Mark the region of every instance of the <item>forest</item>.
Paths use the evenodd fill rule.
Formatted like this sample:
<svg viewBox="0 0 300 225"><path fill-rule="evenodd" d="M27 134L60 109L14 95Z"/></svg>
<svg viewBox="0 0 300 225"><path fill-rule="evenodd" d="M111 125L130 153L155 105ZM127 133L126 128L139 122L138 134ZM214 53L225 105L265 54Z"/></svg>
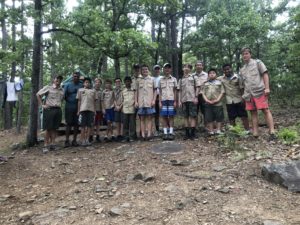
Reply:
<svg viewBox="0 0 300 225"><path fill-rule="evenodd" d="M283 107L295 106L300 93L300 5L298 1L280 0L276 1L266 0L133 0L86 0L82 1L44 0L27 1L23 0L1 0L0 19L1 23L0 76L1 105L2 105L0 124L1 129L10 129L14 127L20 132L22 126L28 127L27 136L27 142L29 146L34 145L37 139L38 121L38 108L35 94L43 85L48 84L55 75L62 75L65 79L77 69L87 76L105 78L124 77L131 74L131 68L134 63L145 63L151 66L170 62L173 66L173 75L178 78L182 75L182 63L189 63L194 64L198 59L205 63L205 70L214 67L221 71L223 63L231 63L236 73L242 66L240 49L246 45L252 49L253 57L261 59L267 65L271 82L271 101ZM19 99L15 104L3 103L3 84L8 80L12 81L16 79L24 79L24 86L18 94Z"/></svg>

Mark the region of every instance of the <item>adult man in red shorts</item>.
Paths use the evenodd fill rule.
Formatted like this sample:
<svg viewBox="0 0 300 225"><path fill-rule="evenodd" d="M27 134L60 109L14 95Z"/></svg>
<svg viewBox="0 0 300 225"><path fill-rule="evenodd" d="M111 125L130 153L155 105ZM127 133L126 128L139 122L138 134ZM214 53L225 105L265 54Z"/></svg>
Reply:
<svg viewBox="0 0 300 225"><path fill-rule="evenodd" d="M268 101L268 97L270 93L269 80L269 76L268 71L266 67L263 62L257 59L256 60L251 58L251 49L248 47L244 47L242 50L242 57L244 62L244 66L240 69L240 74L243 80L245 87L243 97L246 102L246 110L250 111L251 115L253 132L253 137L258 137L258 110L262 110L269 129L270 141L276 138L275 134L273 118L269 106Z"/></svg>

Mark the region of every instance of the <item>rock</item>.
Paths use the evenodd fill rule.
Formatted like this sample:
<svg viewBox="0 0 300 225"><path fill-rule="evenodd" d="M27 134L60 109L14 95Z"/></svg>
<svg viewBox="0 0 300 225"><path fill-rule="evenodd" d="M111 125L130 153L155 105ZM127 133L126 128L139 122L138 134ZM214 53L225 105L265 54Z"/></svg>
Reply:
<svg viewBox="0 0 300 225"><path fill-rule="evenodd" d="M213 167L213 170L217 172L220 172L224 170L224 169L228 169L227 168L226 166L219 165L221 166L217 166Z"/></svg>
<svg viewBox="0 0 300 225"><path fill-rule="evenodd" d="M71 210L76 210L78 208L75 206L69 206L68 209Z"/></svg>
<svg viewBox="0 0 300 225"><path fill-rule="evenodd" d="M96 214L101 214L102 213L104 209L102 208L99 208L95 209L95 211Z"/></svg>
<svg viewBox="0 0 300 225"><path fill-rule="evenodd" d="M120 216L122 213L122 209L121 209L117 207L115 207L111 208L111 210L109 212L110 215L113 216Z"/></svg>
<svg viewBox="0 0 300 225"><path fill-rule="evenodd" d="M17 150L21 148L21 144L19 143L14 143L10 146L11 150Z"/></svg>
<svg viewBox="0 0 300 225"><path fill-rule="evenodd" d="M33 212L31 211L27 211L19 213L18 217L19 217L20 220L22 220L26 221L30 219L33 215Z"/></svg>
<svg viewBox="0 0 300 225"><path fill-rule="evenodd" d="M288 188L289 191L294 192L300 192L300 160L296 160L298 161L291 161L280 163L266 164L262 166L262 175L269 181L283 186L287 188Z"/></svg>
<svg viewBox="0 0 300 225"><path fill-rule="evenodd" d="M131 206L131 204L126 202L126 203L121 204L121 207L126 208L130 208Z"/></svg>
<svg viewBox="0 0 300 225"><path fill-rule="evenodd" d="M149 173L140 172L136 174L132 177L132 175L131 177L127 177L127 181L128 179L130 180L132 178L132 180L143 180L145 182L153 181L155 178L155 176Z"/></svg>
<svg viewBox="0 0 300 225"><path fill-rule="evenodd" d="M230 189L229 191L229 188L225 187L223 188L217 188L216 191L218 191L218 192L226 194L229 193Z"/></svg>
<svg viewBox="0 0 300 225"><path fill-rule="evenodd" d="M149 182L154 180L155 178L155 176L151 174L144 174L143 179L144 182Z"/></svg>
<svg viewBox="0 0 300 225"><path fill-rule="evenodd" d="M8 199L13 197L13 196L6 194L8 195L4 195L0 196L0 202L3 202L8 200Z"/></svg>
<svg viewBox="0 0 300 225"><path fill-rule="evenodd" d="M263 221L263 224L261 225L283 225L280 221L274 220L267 220Z"/></svg>
<svg viewBox="0 0 300 225"><path fill-rule="evenodd" d="M190 162L186 160L181 161L175 160L170 160L171 165L176 166L186 166L190 165Z"/></svg>
<svg viewBox="0 0 300 225"><path fill-rule="evenodd" d="M143 174L142 173L138 173L133 176L133 180L143 180Z"/></svg>

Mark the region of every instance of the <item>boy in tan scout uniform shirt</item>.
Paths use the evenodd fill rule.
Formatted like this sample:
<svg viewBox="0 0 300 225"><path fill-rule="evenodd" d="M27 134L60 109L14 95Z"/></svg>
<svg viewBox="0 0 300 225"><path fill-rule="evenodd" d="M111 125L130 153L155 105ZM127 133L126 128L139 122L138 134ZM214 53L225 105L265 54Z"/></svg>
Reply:
<svg viewBox="0 0 300 225"><path fill-rule="evenodd" d="M36 95L39 105L41 105L43 110L43 129L46 130L45 134L45 138L43 152L44 153L48 152L48 150L54 150L55 148L56 131L59 127L61 122L62 117L61 104L64 97L64 92L60 85L62 80L62 76L56 76L53 81L53 85L48 85L38 91ZM46 96L44 103L42 100L42 96Z"/></svg>
<svg viewBox="0 0 300 225"><path fill-rule="evenodd" d="M163 118L164 126L163 130L164 132L163 140L174 140L173 128L174 122L174 117L176 114L175 107L176 109L176 95L177 83L177 79L171 75L171 73L172 69L171 64L167 63L163 65L164 75L160 80L159 87L160 93L159 97L160 109L160 116ZM169 135L168 132L168 127L169 129Z"/></svg>
<svg viewBox="0 0 300 225"><path fill-rule="evenodd" d="M136 91L137 80L141 78L142 77L140 68L141 69L139 64L134 64L132 68L133 70L133 75L131 77L132 82L131 87ZM134 124L136 130L134 135L134 139L138 138L137 137L137 133L141 134L140 133L141 128L140 125L138 127L136 122L137 110L135 113L135 120L132 121Z"/></svg>
<svg viewBox="0 0 300 225"><path fill-rule="evenodd" d="M100 123L101 123L103 119L102 106L102 89L101 91L102 80L99 78L95 78L95 83L94 88L96 92L97 98L95 105L96 105L96 110L95 117L94 121L96 130L96 140L97 142L101 142L99 129L100 127ZM93 140L93 136L92 134L89 141L92 142ZM93 134L93 132L91 133Z"/></svg>
<svg viewBox="0 0 300 225"><path fill-rule="evenodd" d="M245 87L243 97L246 102L246 110L249 110L251 114L253 133L253 137L258 137L258 110L262 110L269 129L270 137L270 141L276 138L275 134L273 118L268 104L268 97L270 93L269 81L269 77L267 69L263 62L259 60L255 60L251 58L251 49L247 47L242 49L242 54L243 60L245 64L240 70L240 74L243 79L244 85Z"/></svg>
<svg viewBox="0 0 300 225"><path fill-rule="evenodd" d="M184 139L189 139L187 138L194 139L196 136L195 131L197 114L198 100L198 94L200 86L200 84L199 80L197 76L192 76L190 73L192 69L192 65L188 64L185 64L183 68L184 75L183 75L182 79L179 80L177 88L179 92L178 97L178 101L179 107L183 107L183 111L185 119L185 129L186 133Z"/></svg>
<svg viewBox="0 0 300 225"><path fill-rule="evenodd" d="M223 71L224 75L221 77L216 78L218 79L223 83L225 91L226 106L229 120L230 124L234 126L236 125L235 118L240 117L242 121L244 127L246 131L249 131L249 125L248 116L246 111L244 102L242 98L244 87L242 79L239 75L235 74L232 72L232 68L230 64L224 64L223 67Z"/></svg>
<svg viewBox="0 0 300 225"><path fill-rule="evenodd" d="M195 65L195 73L191 75L196 76L197 76L199 80L200 86L199 90L201 89L201 86L202 88L204 84L208 79L208 75L204 70L203 72L204 67L204 63L201 61L197 61ZM201 119L201 114L203 115L203 119L204 117L205 112L204 108L205 102L200 92L200 90L198 94L198 104L197 113L201 112L200 117ZM198 115L196 119L196 124L198 124ZM204 119L203 120L204 122Z"/></svg>
<svg viewBox="0 0 300 225"><path fill-rule="evenodd" d="M117 141L121 141L122 140L123 130L123 117L122 108L123 104L122 93L121 82L122 82L120 78L116 78L115 80L114 99L114 121L116 126L117 132Z"/></svg>
<svg viewBox="0 0 300 225"><path fill-rule="evenodd" d="M156 110L153 108L155 104L155 99L156 95L155 90L155 83L153 78L149 74L149 68L146 64L141 66L142 75L143 77L137 80L135 99L135 104L138 109L137 113L140 117L141 125L141 135L143 139L144 140L148 140L151 138L152 128L152 116ZM146 129L147 131L147 137L146 134Z"/></svg>
<svg viewBox="0 0 300 225"><path fill-rule="evenodd" d="M104 137L104 141L109 142L107 141L111 141L115 139L113 135L113 129L114 113L114 93L112 89L112 81L108 79L105 82L105 89L103 90L102 99L102 107L103 113L105 117L107 124L106 136Z"/></svg>
<svg viewBox="0 0 300 225"><path fill-rule="evenodd" d="M83 87L78 90L76 98L78 99L78 106L79 124L81 127L81 145L83 146L87 146L92 144L89 142L89 138L91 133L91 129L93 126L94 122L94 118L96 106L96 101L98 97L95 90L90 88L91 84L91 79L89 78L85 78L83 82L84 89Z"/></svg>
<svg viewBox="0 0 300 225"><path fill-rule="evenodd" d="M205 104L205 122L206 120L209 135L213 135L214 133L214 122L216 122L216 125L217 129L215 133L217 134L221 134L221 126L224 119L224 116L222 102L221 100L225 93L224 87L221 81L217 79L217 73L215 69L210 69L208 72L208 81L204 83L204 85L201 90L201 92L206 103Z"/></svg>
<svg viewBox="0 0 300 225"><path fill-rule="evenodd" d="M131 83L132 83L131 77L125 77L124 81L125 83L125 87L122 92L123 108L122 106L123 118L123 130L125 139L122 140L130 142L133 141L136 130L135 123L132 122L135 120L135 110L136 112L135 105L135 90L131 87Z"/></svg>

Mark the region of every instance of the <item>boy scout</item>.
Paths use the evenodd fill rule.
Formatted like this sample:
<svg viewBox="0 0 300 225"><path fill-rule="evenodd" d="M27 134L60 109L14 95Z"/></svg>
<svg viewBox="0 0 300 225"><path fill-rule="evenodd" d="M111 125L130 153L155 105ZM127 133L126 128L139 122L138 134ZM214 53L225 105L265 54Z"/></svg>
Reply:
<svg viewBox="0 0 300 225"><path fill-rule="evenodd" d="M121 141L122 140L123 128L123 123L122 102L122 95L121 82L122 82L120 78L116 78L115 81L115 88L113 92L114 92L114 121L116 126L117 132L117 141Z"/></svg>
<svg viewBox="0 0 300 225"><path fill-rule="evenodd" d="M193 139L196 137L195 132L196 121L197 113L198 95L200 84L199 80L197 76L192 76L190 73L192 69L192 65L188 64L185 64L183 68L184 75L183 76L179 81L177 88L179 92L178 97L178 103L180 108L182 106L185 119L185 135L184 139L189 139L187 138Z"/></svg>
<svg viewBox="0 0 300 225"><path fill-rule="evenodd" d="M258 137L258 110L262 110L269 129L270 141L276 138L275 134L273 118L268 104L268 97L270 93L269 80L269 76L268 71L266 67L263 62L259 60L255 60L251 58L251 49L247 47L242 49L242 57L245 64L241 69L240 72L242 78L245 86L243 97L246 102L246 110L249 110L251 114L253 133L253 137Z"/></svg>
<svg viewBox="0 0 300 225"><path fill-rule="evenodd" d="M240 117L242 121L244 127L246 131L249 131L249 124L248 117L247 113L245 109L245 105L242 98L242 94L244 89L241 77L239 75L235 74L232 72L232 68L230 64L224 64L222 68L223 68L223 72L224 74L223 76L218 78L223 84L224 85L225 93L226 105L229 121L232 126L236 125L235 120L238 117Z"/></svg>
<svg viewBox="0 0 300 225"><path fill-rule="evenodd" d="M105 117L107 124L106 137L105 135L104 141L110 141L114 140L113 132L113 128L112 124L114 120L114 94L112 88L112 81L108 79L105 82L105 88L102 95L102 111Z"/></svg>
<svg viewBox="0 0 300 225"><path fill-rule="evenodd" d="M152 131L152 116L155 111L154 109L156 93L155 92L155 86L154 79L149 74L149 69L147 65L142 65L141 68L142 74L142 78L138 79L136 84L135 103L136 107L138 108L138 112L136 113L140 116L141 126L141 137L145 140L150 140ZM146 129L147 131L147 137L146 134Z"/></svg>
<svg viewBox="0 0 300 225"><path fill-rule="evenodd" d="M208 81L204 83L204 85L201 91L203 97L205 101L205 121L207 124L209 135L213 135L214 133L214 123L212 122L216 121L217 131L216 129L216 134L221 134L221 126L224 119L223 107L222 104L221 100L225 92L224 87L221 81L216 79L217 77L217 71L214 69L210 69L208 72Z"/></svg>
<svg viewBox="0 0 300 225"><path fill-rule="evenodd" d="M175 107L176 109L176 95L177 83L177 79L171 75L172 68L170 63L165 63L163 67L164 76L160 79L159 89L160 91L159 99L160 101L160 115L163 119L164 126L163 130L164 134L163 136L163 140L174 140L173 128L174 122L174 117L176 114ZM168 128L169 130L169 135L168 132Z"/></svg>
<svg viewBox="0 0 300 225"><path fill-rule="evenodd" d="M97 97L96 104L96 110L94 122L95 122L96 134L96 141L98 142L102 141L100 139L100 134L99 130L100 124L101 123L103 119L102 106L102 89L101 91L102 80L99 78L95 78L95 84L94 88L96 92ZM90 140L88 141L92 142L93 140L93 136L90 136Z"/></svg>
<svg viewBox="0 0 300 225"><path fill-rule="evenodd" d="M90 88L91 84L91 79L89 78L84 78L83 83L84 88L81 88L78 90L76 98L78 99L78 108L79 124L81 127L81 145L83 146L87 146L92 144L89 141L89 139L94 122L94 118L96 106L96 101L98 97L95 90Z"/></svg>
<svg viewBox="0 0 300 225"><path fill-rule="evenodd" d="M43 152L44 153L48 152L48 150L54 150L55 146L56 132L60 125L62 117L61 104L64 97L64 92L60 85L62 80L62 76L56 76L53 81L53 85L48 85L38 91L36 95L39 105L41 105L43 110L43 129L46 130L45 135L45 139L44 143ZM46 96L46 100L42 101L42 96Z"/></svg>
<svg viewBox="0 0 300 225"><path fill-rule="evenodd" d="M122 139L125 141L132 142L133 140L136 128L134 123L133 122L135 119L135 90L131 87L131 83L132 83L131 77L125 77L124 81L125 83L125 87L122 92L123 108L122 106L123 118L123 130L125 139Z"/></svg>

